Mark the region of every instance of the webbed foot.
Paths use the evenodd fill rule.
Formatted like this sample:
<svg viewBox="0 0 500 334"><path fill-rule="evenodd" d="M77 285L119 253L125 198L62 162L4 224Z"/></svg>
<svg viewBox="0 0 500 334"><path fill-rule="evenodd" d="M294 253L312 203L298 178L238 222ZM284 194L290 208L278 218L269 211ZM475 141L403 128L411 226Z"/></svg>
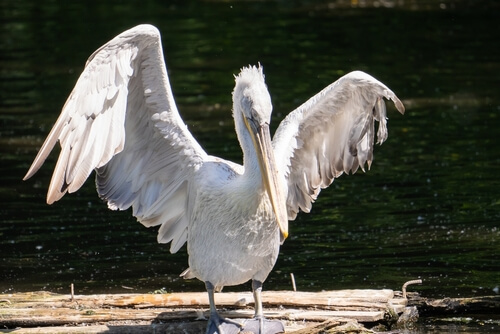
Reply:
<svg viewBox="0 0 500 334"><path fill-rule="evenodd" d="M262 318L247 319L242 321L243 327L242 332L246 334L247 333L262 334L271 334L284 333L285 329L283 323L278 320L270 320L260 317Z"/></svg>
<svg viewBox="0 0 500 334"><path fill-rule="evenodd" d="M206 334L236 334L241 332L244 326L243 324L238 321L220 317L217 313L211 313L209 320L208 319Z"/></svg>

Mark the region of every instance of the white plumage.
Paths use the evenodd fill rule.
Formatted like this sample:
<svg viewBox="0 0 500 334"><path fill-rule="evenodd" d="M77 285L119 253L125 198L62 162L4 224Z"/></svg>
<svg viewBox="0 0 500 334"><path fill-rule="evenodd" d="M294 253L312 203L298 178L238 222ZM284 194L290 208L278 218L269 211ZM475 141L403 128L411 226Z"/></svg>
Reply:
<svg viewBox="0 0 500 334"><path fill-rule="evenodd" d="M56 143L60 141L61 151L48 191L47 200L49 204L59 200L65 193L77 191L95 168L98 194L107 202L110 209L125 210L132 206L133 214L144 226L159 226L158 243L171 243L170 250L175 253L187 240L189 257L189 269L182 275L200 279L206 283L210 298L213 322L218 325L212 290L253 280L256 300L256 317L261 317L260 293L261 285L276 262L280 244L287 236L288 220L293 220L300 210L308 212L321 189L330 185L334 178L371 164L375 133L374 124L378 121L377 143L382 143L387 137L385 98L393 100L398 110L403 113L405 108L392 91L374 78L362 72L353 72L339 79L292 112L282 121L271 142L269 127L272 107L261 66L243 68L237 77L233 96L233 114L236 130L244 155L243 166L207 154L195 140L180 117L172 94L166 69L158 29L149 25L139 25L119 35L92 54L56 122L25 177L29 178L39 169Z"/></svg>

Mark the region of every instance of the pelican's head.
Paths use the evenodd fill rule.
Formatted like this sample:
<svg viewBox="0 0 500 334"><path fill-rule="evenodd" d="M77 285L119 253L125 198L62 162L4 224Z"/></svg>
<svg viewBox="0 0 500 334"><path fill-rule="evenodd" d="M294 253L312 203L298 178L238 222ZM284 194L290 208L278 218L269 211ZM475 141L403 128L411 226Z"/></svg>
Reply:
<svg viewBox="0 0 500 334"><path fill-rule="evenodd" d="M258 162L263 184L272 205L276 220L281 232L281 240L284 241L288 235L288 219L286 207L286 199L283 191L271 141L269 124L271 119L272 107L271 99L265 82L262 68L259 64L258 68L254 66L247 67L242 69L239 75L235 77L236 84L233 93L233 114L237 133L246 158L250 148L255 151Z"/></svg>

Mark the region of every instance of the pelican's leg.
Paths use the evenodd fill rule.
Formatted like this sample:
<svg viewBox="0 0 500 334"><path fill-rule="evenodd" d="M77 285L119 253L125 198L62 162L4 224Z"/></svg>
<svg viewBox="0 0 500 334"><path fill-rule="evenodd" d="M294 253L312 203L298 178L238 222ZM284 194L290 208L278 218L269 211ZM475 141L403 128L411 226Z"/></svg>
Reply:
<svg viewBox="0 0 500 334"><path fill-rule="evenodd" d="M269 334L284 333L285 329L282 323L278 320L268 320L264 318L263 311L261 294L262 290L262 282L257 280L252 280L252 286L254 298L255 310L255 320L258 321L258 329L253 326L253 332L260 334Z"/></svg>
<svg viewBox="0 0 500 334"><path fill-rule="evenodd" d="M252 280L252 286L254 299L254 303L255 317L259 322L259 334L264 332L264 320L262 302L261 294L262 290L262 282L261 282L257 280Z"/></svg>
<svg viewBox="0 0 500 334"><path fill-rule="evenodd" d="M233 321L229 319L221 318L218 313L215 305L214 290L215 289L212 283L206 281L205 283L206 289L208 293L210 309L210 317L207 325L206 334L214 334L212 333L225 334L221 327L221 323L226 323L240 328L244 327L239 322ZM215 327L215 331L211 330L214 325Z"/></svg>

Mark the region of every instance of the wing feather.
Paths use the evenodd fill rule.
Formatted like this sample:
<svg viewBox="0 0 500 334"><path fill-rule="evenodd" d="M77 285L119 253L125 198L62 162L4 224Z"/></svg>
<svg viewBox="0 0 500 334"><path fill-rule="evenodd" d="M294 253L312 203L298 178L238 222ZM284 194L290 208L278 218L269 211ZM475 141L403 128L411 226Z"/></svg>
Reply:
<svg viewBox="0 0 500 334"><path fill-rule="evenodd" d="M334 179L344 173L355 173L359 167L364 170L366 164L370 167L373 157L375 120L379 122L377 136L377 143L382 144L387 138L386 113L384 98L392 100L399 112L404 113L404 106L392 91L379 81L363 72L355 71L346 75L324 89L288 115L280 124L273 139L273 145L277 162L286 177L288 215L290 220L294 220L299 210L308 212L322 189L328 187Z"/></svg>
<svg viewBox="0 0 500 334"><path fill-rule="evenodd" d="M40 150L24 179L31 177L41 166L56 143L60 142L61 150L48 191L47 200L49 204L60 199L65 193L77 191L84 183L92 171L96 169L96 184L99 195L108 202L109 208L124 210L132 206L134 216L145 226L161 225L158 236L159 243L172 241L171 251L176 251L185 243L187 236L189 187L188 183L194 179L192 175L207 155L188 131L177 110L172 94L164 61L159 31L151 25L139 25L119 35L94 52L87 61L86 66L64 106L59 117Z"/></svg>

